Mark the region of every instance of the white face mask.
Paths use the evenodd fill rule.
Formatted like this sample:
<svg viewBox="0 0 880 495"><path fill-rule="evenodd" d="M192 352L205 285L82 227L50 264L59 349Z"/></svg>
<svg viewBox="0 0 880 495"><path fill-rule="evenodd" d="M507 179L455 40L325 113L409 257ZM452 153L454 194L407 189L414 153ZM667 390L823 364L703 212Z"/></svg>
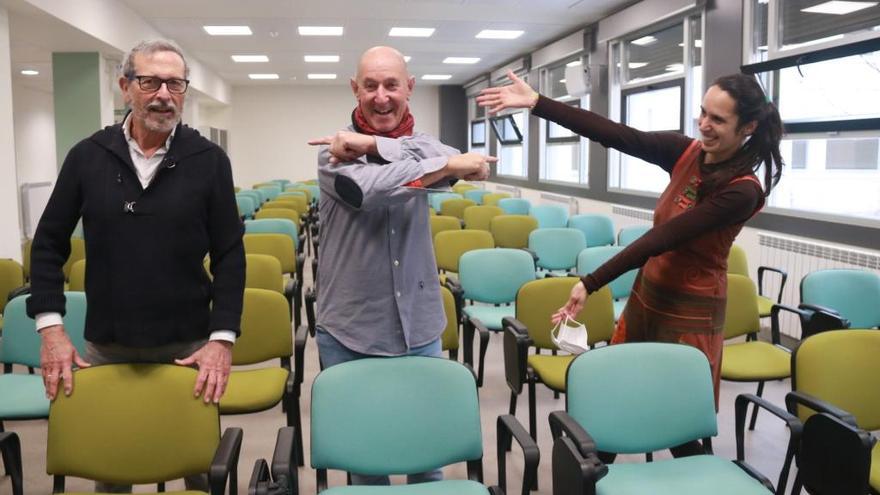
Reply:
<svg viewBox="0 0 880 495"><path fill-rule="evenodd" d="M580 354L589 350L588 335L586 327L582 324L567 316L551 330L551 339L556 346L561 350L575 355Z"/></svg>

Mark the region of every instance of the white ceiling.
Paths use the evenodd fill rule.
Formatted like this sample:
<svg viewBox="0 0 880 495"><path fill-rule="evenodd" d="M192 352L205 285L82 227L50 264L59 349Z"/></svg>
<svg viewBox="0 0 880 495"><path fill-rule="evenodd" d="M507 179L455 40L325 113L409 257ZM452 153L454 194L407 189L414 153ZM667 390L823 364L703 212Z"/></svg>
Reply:
<svg viewBox="0 0 880 495"><path fill-rule="evenodd" d="M345 84L355 70L357 59L363 50L374 45L392 45L412 58L409 64L410 72L418 78L425 74L452 74L451 80L438 82L419 80L419 84L461 84L521 54L529 52L626 6L635 0L251 0L119 0L127 5L165 36L176 41L191 56L196 58L233 85L328 84L334 81L309 81L305 75L314 72L338 74L337 84ZM1 0L10 10L13 69L17 78L20 67L30 64L47 71L51 68L51 51L98 50L113 58L120 58L118 51L16 0ZM202 25L243 25L250 26L253 36L214 37L204 32ZM343 37L303 37L296 34L299 25L344 26ZM431 38L393 38L386 35L392 26L405 27L432 27L437 30ZM520 38L513 40L485 40L473 38L482 29L514 29L526 31ZM234 63L229 57L234 54L251 55L256 54L269 55L269 63ZM450 65L441 63L446 56L481 57L480 63L472 65ZM340 63L305 63L302 57L306 55L340 55ZM253 72L280 74L279 81L252 81L246 75Z"/></svg>

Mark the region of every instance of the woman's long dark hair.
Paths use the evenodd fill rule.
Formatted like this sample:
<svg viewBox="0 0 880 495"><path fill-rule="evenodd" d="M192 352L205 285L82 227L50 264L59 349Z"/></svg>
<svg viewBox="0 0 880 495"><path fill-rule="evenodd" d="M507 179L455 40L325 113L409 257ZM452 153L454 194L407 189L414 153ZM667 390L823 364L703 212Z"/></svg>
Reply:
<svg viewBox="0 0 880 495"><path fill-rule="evenodd" d="M725 166L721 167L715 172L704 177L699 192L700 197L704 197L729 182L733 178L758 171L762 163L764 164L764 192L767 197L781 177L783 163L779 148L783 132L783 125L776 106L768 100L754 76L739 74L734 74L717 78L712 85L724 91L735 101L738 120L737 130L751 122L756 122L757 126L751 135Z"/></svg>

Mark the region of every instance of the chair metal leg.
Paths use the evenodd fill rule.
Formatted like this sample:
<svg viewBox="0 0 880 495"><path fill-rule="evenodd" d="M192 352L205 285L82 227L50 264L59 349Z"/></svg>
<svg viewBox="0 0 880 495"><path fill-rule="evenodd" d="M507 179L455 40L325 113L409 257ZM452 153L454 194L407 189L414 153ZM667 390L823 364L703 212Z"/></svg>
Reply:
<svg viewBox="0 0 880 495"><path fill-rule="evenodd" d="M14 433L10 432L0 435L0 456L2 458L6 475L10 477L12 486L12 495L23 495L23 480L21 450L19 437Z"/></svg>
<svg viewBox="0 0 880 495"><path fill-rule="evenodd" d="M511 391L509 406L509 415L515 416L516 409L518 396L515 392ZM510 451L512 447L512 436L508 436L506 440L507 440L504 448L506 452Z"/></svg>
<svg viewBox="0 0 880 495"><path fill-rule="evenodd" d="M752 405L753 409L752 414L750 421L749 430L752 431L755 429L756 421L759 409L756 405ZM764 381L758 382L758 387L756 395L759 397L762 397L764 386Z"/></svg>
<svg viewBox="0 0 880 495"><path fill-rule="evenodd" d="M536 388L534 379L530 379L528 382L529 396L529 422L530 434L535 442L537 442L536 400ZM531 487L530 487L533 491L538 489L538 475L536 474Z"/></svg>

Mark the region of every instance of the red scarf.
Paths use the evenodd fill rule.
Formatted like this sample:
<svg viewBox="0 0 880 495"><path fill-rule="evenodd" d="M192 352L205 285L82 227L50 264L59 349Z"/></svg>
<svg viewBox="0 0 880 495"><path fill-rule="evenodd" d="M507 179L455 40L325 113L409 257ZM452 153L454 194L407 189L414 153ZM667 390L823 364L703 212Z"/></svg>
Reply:
<svg viewBox="0 0 880 495"><path fill-rule="evenodd" d="M414 125L414 119L408 108L401 121L396 128L388 132L380 132L376 130L368 123L359 106L357 106L352 114L352 121L354 126L357 131L363 134L374 135L391 138L397 138L403 136L412 136Z"/></svg>

